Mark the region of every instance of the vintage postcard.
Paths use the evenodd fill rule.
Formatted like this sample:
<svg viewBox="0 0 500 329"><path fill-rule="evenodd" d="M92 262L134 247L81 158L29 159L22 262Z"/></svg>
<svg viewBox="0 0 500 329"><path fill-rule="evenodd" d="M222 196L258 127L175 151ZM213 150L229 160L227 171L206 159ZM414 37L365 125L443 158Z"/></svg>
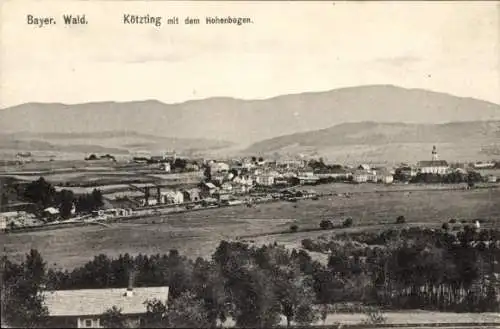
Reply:
<svg viewBox="0 0 500 329"><path fill-rule="evenodd" d="M500 1L84 1L7 1L1 3L0 36L0 149L1 327L29 328L267 328L271 327L352 328L500 328Z"/></svg>

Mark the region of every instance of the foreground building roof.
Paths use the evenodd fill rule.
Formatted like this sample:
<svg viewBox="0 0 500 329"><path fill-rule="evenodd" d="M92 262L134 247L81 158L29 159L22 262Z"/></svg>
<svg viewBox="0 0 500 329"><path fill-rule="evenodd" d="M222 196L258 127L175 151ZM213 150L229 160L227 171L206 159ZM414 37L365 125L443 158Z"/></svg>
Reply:
<svg viewBox="0 0 500 329"><path fill-rule="evenodd" d="M101 315L107 310L115 306L121 309L122 314L138 314L146 312L146 305L143 303L149 299L158 299L165 303L168 299L169 287L146 287L142 288L135 288L131 291L131 294L127 294L127 289L123 288L98 289L64 290L44 292L45 302L49 312L49 316L70 316L93 315Z"/></svg>

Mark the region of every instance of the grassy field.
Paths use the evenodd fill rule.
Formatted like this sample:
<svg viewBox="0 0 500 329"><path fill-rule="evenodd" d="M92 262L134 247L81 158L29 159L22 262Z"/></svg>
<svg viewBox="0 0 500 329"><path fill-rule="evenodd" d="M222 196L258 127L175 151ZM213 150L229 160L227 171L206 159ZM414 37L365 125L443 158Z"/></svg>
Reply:
<svg viewBox="0 0 500 329"><path fill-rule="evenodd" d="M469 323L478 324L483 324L488 323L500 326L500 315L493 313L462 313L440 312L434 312L418 310L409 310L411 311L391 312L384 313L386 320L385 324L390 326L399 325L405 326L411 324L417 327L426 325L430 325L438 323L443 324ZM332 313L327 315L325 321L320 320L313 324L317 325L359 325L369 318L365 314L355 313ZM224 323L224 327L230 327L234 326L234 322L231 318ZM280 324L285 326L287 321L283 317Z"/></svg>
<svg viewBox="0 0 500 329"><path fill-rule="evenodd" d="M123 253L138 254L166 253L171 249L177 249L183 254L193 258L198 256L209 257L222 239L230 240L252 235L257 237L248 239L267 243L275 241L297 247L302 239L325 234L325 231L289 233L266 235L288 230L291 224L297 224L300 229L316 228L322 219L331 219L339 223L344 217L353 217L354 227L346 230L382 229L394 225L397 216L402 215L406 217L408 225L429 225L437 227L451 218L470 221L477 218L486 220L483 227L499 226L500 222L500 189L478 189L478 190L391 192L378 192L354 194L350 197L340 196L325 197L319 200L305 200L295 203L281 202L258 205L252 208L241 206L175 214L159 217L136 220L132 222L114 223L110 227L92 226L45 231L10 234L4 236L4 253L18 260L31 248L38 249L51 266L70 268L81 265L99 253L103 253L113 256Z"/></svg>

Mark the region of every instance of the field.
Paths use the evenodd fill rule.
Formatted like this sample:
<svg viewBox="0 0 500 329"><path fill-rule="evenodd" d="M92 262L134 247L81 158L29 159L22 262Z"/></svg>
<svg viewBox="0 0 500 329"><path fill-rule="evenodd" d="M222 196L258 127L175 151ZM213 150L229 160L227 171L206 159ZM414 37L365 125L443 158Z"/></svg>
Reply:
<svg viewBox="0 0 500 329"><path fill-rule="evenodd" d="M402 327L425 327L434 325L438 323L442 326L447 325L453 328L452 324L463 324L467 323L472 324L495 324L496 328L500 323L500 315L493 313L462 313L440 312L434 312L418 310L410 310L412 311L390 312L384 313L386 320L385 324L389 327L398 327L399 324ZM326 317L325 321L319 320L314 324L319 326L324 325L334 325L338 324L355 326L362 324L367 319L367 315L356 313L331 313ZM224 323L224 327L231 327L235 323L230 319ZM287 322L282 318L281 324L285 326ZM379 325L378 328L383 328L383 325Z"/></svg>
<svg viewBox="0 0 500 329"><path fill-rule="evenodd" d="M116 256L121 253L138 254L166 253L171 249L177 249L183 254L193 258L198 256L209 257L222 239L232 240L243 239L264 243L276 241L292 246L298 246L303 238L325 234L325 231L286 233L292 223L299 226L299 230L317 228L320 221L326 218L338 223L345 217L353 217L354 227L346 230L380 229L393 225L397 216L402 215L406 217L408 225L425 225L439 227L443 222L453 218L470 222L474 219L480 218L484 220L483 227L499 226L500 222L500 189L477 189L477 190L390 192L377 192L353 194L349 197L343 196L326 197L319 200L304 200L296 203L280 202L258 205L252 208L240 206L174 214L164 216L110 224L110 227L92 226L44 231L9 234L4 236L4 253L18 261L31 248L39 249L50 266L69 268L81 265L100 253Z"/></svg>

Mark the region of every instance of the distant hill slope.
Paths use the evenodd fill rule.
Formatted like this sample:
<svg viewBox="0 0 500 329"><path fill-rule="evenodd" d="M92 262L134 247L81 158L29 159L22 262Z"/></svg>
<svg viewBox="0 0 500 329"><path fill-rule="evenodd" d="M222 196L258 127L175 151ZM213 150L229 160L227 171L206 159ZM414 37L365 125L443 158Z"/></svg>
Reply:
<svg viewBox="0 0 500 329"><path fill-rule="evenodd" d="M253 154L278 154L299 153L314 154L344 158L350 155L370 160L395 159L408 159L412 160L429 158L431 145L440 145L441 155L451 159L500 158L500 121L475 121L473 122L460 122L441 124L415 124L366 122L341 124L325 129L282 136L255 143L245 150L244 153Z"/></svg>
<svg viewBox="0 0 500 329"><path fill-rule="evenodd" d="M0 133L0 150L31 151L63 152L70 153L102 153L125 154L143 151L147 151L155 153L174 150L184 153L205 151L208 150L217 150L223 148L230 147L232 144L228 142L205 139L194 139L161 137L148 134L141 134L136 132L110 131L102 131L104 132L82 133L38 133L34 132Z"/></svg>
<svg viewBox="0 0 500 329"><path fill-rule="evenodd" d="M74 105L30 103L0 110L0 131L15 133L24 131L39 132L49 132L54 134L107 132L110 133L127 131L164 137L195 138L229 141L239 144L247 144L283 135L326 128L346 122L374 121L379 122L442 123L454 121L500 120L500 105L474 99L460 97L418 89L407 89L385 85L346 88L323 92L288 95L262 100L241 100L229 98L214 98L192 101L176 104L166 104L156 101L145 101L118 103L114 102L91 103Z"/></svg>

